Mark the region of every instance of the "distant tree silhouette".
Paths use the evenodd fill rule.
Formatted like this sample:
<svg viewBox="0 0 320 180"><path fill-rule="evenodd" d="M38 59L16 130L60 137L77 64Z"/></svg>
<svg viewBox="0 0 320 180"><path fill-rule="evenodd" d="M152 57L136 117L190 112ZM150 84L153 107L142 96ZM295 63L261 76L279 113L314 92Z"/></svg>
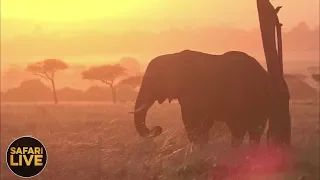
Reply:
<svg viewBox="0 0 320 180"><path fill-rule="evenodd" d="M22 67L18 65L12 64L7 68L3 67L1 67L1 88L2 90L6 90L19 86L23 79L24 80L29 79L33 79L34 76L30 73L25 71L25 67Z"/></svg>
<svg viewBox="0 0 320 180"><path fill-rule="evenodd" d="M9 90L5 92L4 97L3 96L4 101L13 102L47 102L51 100L49 95L53 93L52 92L49 87L42 83L41 80L37 79L29 79L31 80L26 80L22 81L18 87L7 89Z"/></svg>
<svg viewBox="0 0 320 180"><path fill-rule="evenodd" d="M88 88L84 91L84 97L86 101L101 101L99 102L107 101L111 101L112 99L112 97L110 95L112 94L110 88L108 87L103 87L95 85Z"/></svg>
<svg viewBox="0 0 320 180"><path fill-rule="evenodd" d="M128 76L129 75L137 75L140 71L140 64L138 60L134 58L130 57L124 57L120 59L119 64L123 67L127 69Z"/></svg>
<svg viewBox="0 0 320 180"><path fill-rule="evenodd" d="M58 59L45 59L45 60L30 64L27 66L26 70L31 72L35 75L39 76L49 81L51 81L50 82L52 86L53 96L55 104L59 103L58 102L57 93L56 95L55 79L55 75L57 71L59 71L64 70L68 68L68 65L64 62Z"/></svg>
<svg viewBox="0 0 320 180"><path fill-rule="evenodd" d="M127 85L123 85L119 83L117 86L117 92L118 98L118 102L123 102L121 103L130 102L135 102L136 98L137 98L138 92L136 91L131 87Z"/></svg>
<svg viewBox="0 0 320 180"><path fill-rule="evenodd" d="M309 73L316 74L320 74L320 67L318 66L311 66L307 68L307 70Z"/></svg>
<svg viewBox="0 0 320 180"><path fill-rule="evenodd" d="M310 74L311 72L311 76L315 81L320 82L320 67L318 66L310 66L312 67L308 67L307 70Z"/></svg>
<svg viewBox="0 0 320 180"><path fill-rule="evenodd" d="M316 100L317 98L317 90L308 84L305 80L305 79L309 77L306 76L301 74L286 74L285 77L289 88L290 94L290 98L293 100Z"/></svg>
<svg viewBox="0 0 320 180"><path fill-rule="evenodd" d="M107 65L95 66L91 67L87 70L83 72L82 73L83 79L96 80L98 80L105 84L107 84L110 88L112 93L112 97L113 103L117 103L116 87L115 87L117 82L115 81L119 80L119 78L125 75L126 75L126 73L127 69L123 67L118 64L114 65Z"/></svg>
<svg viewBox="0 0 320 180"><path fill-rule="evenodd" d="M66 101L83 101L84 99L84 93L81 89L77 89L69 87L65 87L57 90L57 94L61 100Z"/></svg>
<svg viewBox="0 0 320 180"><path fill-rule="evenodd" d="M320 82L320 74L312 74L312 78L316 81Z"/></svg>
<svg viewBox="0 0 320 180"><path fill-rule="evenodd" d="M136 76L131 76L127 78L122 80L120 83L121 84L130 86L133 90L134 89L140 86L142 81L143 76L142 75L138 75Z"/></svg>

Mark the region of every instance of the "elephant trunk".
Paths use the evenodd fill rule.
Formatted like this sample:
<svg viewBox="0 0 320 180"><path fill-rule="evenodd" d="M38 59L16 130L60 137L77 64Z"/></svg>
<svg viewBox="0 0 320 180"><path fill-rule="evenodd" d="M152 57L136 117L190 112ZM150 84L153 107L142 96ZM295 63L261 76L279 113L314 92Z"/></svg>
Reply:
<svg viewBox="0 0 320 180"><path fill-rule="evenodd" d="M147 128L146 123L146 116L149 109L153 104L155 102L151 101L146 101L142 98L141 97L141 93L140 91L135 104L135 111L131 113L135 114L134 115L134 121L135 127L140 136L145 137L155 137L161 134L162 132L162 128L158 126L155 127L150 130Z"/></svg>

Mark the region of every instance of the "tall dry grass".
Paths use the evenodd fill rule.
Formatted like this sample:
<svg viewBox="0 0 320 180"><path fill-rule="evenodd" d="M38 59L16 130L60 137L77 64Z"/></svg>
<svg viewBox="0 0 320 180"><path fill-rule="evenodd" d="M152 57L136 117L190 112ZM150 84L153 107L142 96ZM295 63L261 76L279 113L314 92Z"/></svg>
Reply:
<svg viewBox="0 0 320 180"><path fill-rule="evenodd" d="M224 124L216 124L212 130L210 144L201 151L190 152L190 145L186 138L181 118L179 104L154 105L149 111L147 120L148 126L161 125L165 131L159 137L152 139L144 139L138 136L134 128L132 116L126 112L133 110L133 104L121 104L117 105L103 104L60 104L56 105L46 104L33 104L1 104L1 180L19 179L9 171L4 159L7 147L14 139L24 135L31 135L41 140L46 147L48 155L48 163L43 172L33 179L77 180L94 179L99 180L103 179L120 180L170 180L217 179L230 179L230 174L221 172L228 172L225 167L231 166L240 161L243 156L238 156L242 151L246 150L247 142L238 150L232 150L229 145L230 135ZM314 102L305 102L293 102L291 107L293 126L293 168L288 171L269 174L247 173L242 178L247 180L252 179L291 179L302 178L314 180L319 179L319 117L318 104ZM265 137L263 137L261 148L265 146Z"/></svg>

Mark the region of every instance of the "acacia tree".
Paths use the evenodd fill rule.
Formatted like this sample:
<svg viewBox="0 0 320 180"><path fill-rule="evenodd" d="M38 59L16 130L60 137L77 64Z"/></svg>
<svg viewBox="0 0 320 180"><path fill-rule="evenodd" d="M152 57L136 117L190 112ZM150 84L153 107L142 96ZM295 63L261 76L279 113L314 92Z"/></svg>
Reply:
<svg viewBox="0 0 320 180"><path fill-rule="evenodd" d="M131 76L127 78L122 80L120 83L121 84L128 85L133 89L134 89L140 86L141 85L143 76L139 75L135 75L137 76Z"/></svg>
<svg viewBox="0 0 320 180"><path fill-rule="evenodd" d="M124 57L120 59L119 63L123 68L124 66L127 70L127 74L131 76L132 75L138 75L136 74L140 73L140 64L138 60L134 58L130 57Z"/></svg>
<svg viewBox="0 0 320 180"><path fill-rule="evenodd" d="M312 74L312 78L316 81L320 82L320 74Z"/></svg>
<svg viewBox="0 0 320 180"><path fill-rule="evenodd" d="M82 71L82 75L83 79L93 80L97 80L103 82L101 83L107 84L110 88L112 93L112 97L113 103L116 103L117 101L116 88L116 84L120 77L126 75L126 68L123 67L118 64L114 65L109 65L93 66L91 67L87 70L83 72Z"/></svg>
<svg viewBox="0 0 320 180"><path fill-rule="evenodd" d="M58 99L56 93L55 80L55 76L56 72L64 70L68 68L68 65L64 62L62 60L56 59L45 59L45 60L30 64L27 66L26 70L33 73L33 74L41 77L51 82L52 87L54 103L56 104L58 103Z"/></svg>

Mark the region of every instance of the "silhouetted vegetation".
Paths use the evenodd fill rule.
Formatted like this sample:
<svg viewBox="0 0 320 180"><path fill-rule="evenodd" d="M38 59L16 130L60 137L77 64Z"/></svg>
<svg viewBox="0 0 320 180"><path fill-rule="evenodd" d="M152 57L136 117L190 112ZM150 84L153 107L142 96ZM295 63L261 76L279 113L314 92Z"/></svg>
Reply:
<svg viewBox="0 0 320 180"><path fill-rule="evenodd" d="M10 88L6 91L1 92L1 101L6 102L47 102L53 100L49 97L53 94L52 90L38 79L32 79L28 80L22 81L18 87ZM86 89L77 89L73 87L64 87L56 90L56 93L60 101L98 101L100 102L113 101L112 92L111 87L104 87L93 85ZM306 83L303 80L307 78L307 76L300 74L284 74L285 78L288 84L292 100L299 100L306 99L311 100L317 98L317 94L316 90L311 87ZM117 99L121 102L131 101L131 102L135 101L137 94L136 88L138 88L141 84L142 75L138 75L136 76L129 76L119 81L116 86L117 88Z"/></svg>
<svg viewBox="0 0 320 180"><path fill-rule="evenodd" d="M138 74L139 72L140 74L140 64L138 60L132 57L124 57L120 59L119 64L120 65L125 68L127 69L127 75L134 76Z"/></svg>
<svg viewBox="0 0 320 180"><path fill-rule="evenodd" d="M3 101L16 102L27 102L52 101L52 98L49 98L52 96L52 92L50 88L42 83L40 80L36 79L31 79L33 80L27 80L22 82L19 87L14 88L10 89L4 93L2 97Z"/></svg>
<svg viewBox="0 0 320 180"><path fill-rule="evenodd" d="M68 85L61 86L57 90L55 81L63 81L66 77L65 75L60 77L55 76L58 70L63 70L70 67L62 61L54 59L50 59L30 64L26 67L26 70L36 75L45 80L43 83L40 79L35 79L26 75L28 74L23 75L23 68L19 67L14 67L13 71L11 70L4 75L15 78L13 77L19 76L15 80L23 81L19 84L1 92L2 102L45 102L49 101L52 93L56 104L58 101L58 97L62 101L113 101L115 104L118 100L121 102L134 101L136 97L137 93L135 90L141 83L142 77L139 66L140 66L137 60L133 58L123 58L120 60L122 64L94 66L87 69L83 67L64 73L74 78L78 73L81 79L73 79L78 83L68 83ZM83 83L81 87L75 85L78 84L84 79L103 82L109 86L103 87L98 86L94 83ZM23 76L30 80L23 80ZM132 76L128 76L128 74L132 74ZM49 88L50 84L53 88ZM47 85L46 81L50 82Z"/></svg>
<svg viewBox="0 0 320 180"><path fill-rule="evenodd" d="M123 84L128 85L134 89L140 86L141 85L143 76L139 75L135 76L131 76L127 78L122 80L120 83L121 84Z"/></svg>
<svg viewBox="0 0 320 180"><path fill-rule="evenodd" d="M313 79L319 82L320 82L320 74L312 74Z"/></svg>
<svg viewBox="0 0 320 180"><path fill-rule="evenodd" d="M22 57L27 55L40 56L56 55L57 57L61 57L65 55L70 56L86 56L92 54L115 55L119 55L127 53L147 53L176 51L181 48L191 48L199 49L210 52L221 52L230 49L237 49L252 54L258 51L262 53L260 32L255 29L250 30L246 30L233 27L221 26L212 26L188 28L183 28L175 27L155 33L145 30L131 31L119 34L107 31L109 27L104 25L107 22L103 21L96 21L89 27L99 27L104 29L99 29L88 32L85 28L70 32L66 31L58 32L65 35L59 38L51 33L44 32L40 34L32 33L26 35L15 39L4 39L2 42L3 50L3 54L10 54L10 52L17 52ZM303 21L291 29L286 30L283 34L284 51L286 52L286 58L303 58L302 51L319 51L319 27L314 28ZM50 43L45 44L41 43L35 45L33 38ZM2 26L5 27L14 26L12 22L4 21L7 25ZM25 42L12 45L14 41ZM32 26L32 22L24 21L27 23ZM68 46L68 52L64 49ZM75 47L74 42L77 42ZM53 46L56 48L49 48ZM23 23L17 23L20 25Z"/></svg>
<svg viewBox="0 0 320 180"><path fill-rule="evenodd" d="M118 64L114 65L107 65L95 66L91 67L87 70L82 73L83 79L93 80L97 80L102 82L102 83L106 84L110 87L112 94L112 99L113 103L116 103L117 101L116 88L117 80L119 80L119 78L125 75L126 75L126 68L123 67Z"/></svg>
<svg viewBox="0 0 320 180"><path fill-rule="evenodd" d="M61 100L66 101L84 101L85 99L84 92L82 90L76 89L70 87L67 87L57 90L57 94Z"/></svg>
<svg viewBox="0 0 320 180"><path fill-rule="evenodd" d="M8 102L48 102L52 100L50 97L52 94L52 90L38 79L34 79L30 80L23 81L17 88L12 88L5 92L1 92L1 101ZM84 90L67 87L55 90L60 101L67 101L71 102L76 101L94 101L103 102L112 101L113 99L111 95L112 90L108 87L92 86L85 90ZM137 96L137 92L133 90L130 86L124 85L118 85L117 88L118 93L117 93L120 102L126 102L130 101L133 102Z"/></svg>
<svg viewBox="0 0 320 180"><path fill-rule="evenodd" d="M306 77L305 76L298 74L296 75L285 75L285 78L287 82L291 97L292 100L316 100L317 98L317 91L302 80Z"/></svg>
<svg viewBox="0 0 320 180"><path fill-rule="evenodd" d="M311 76L315 81L320 82L320 67L318 66L311 66L307 68L307 70L310 74L311 72Z"/></svg>
<svg viewBox="0 0 320 180"><path fill-rule="evenodd" d="M68 68L68 65L64 62L60 60L56 59L48 59L41 61L31 64L28 65L26 69L26 70L31 72L35 75L39 76L51 82L51 86L52 84L53 98L56 105L58 102L57 93L56 95L55 79L55 75L57 71L64 70Z"/></svg>
<svg viewBox="0 0 320 180"><path fill-rule="evenodd" d="M320 67L318 66L309 66L308 68L307 66L307 71L314 74L319 73L320 73Z"/></svg>

